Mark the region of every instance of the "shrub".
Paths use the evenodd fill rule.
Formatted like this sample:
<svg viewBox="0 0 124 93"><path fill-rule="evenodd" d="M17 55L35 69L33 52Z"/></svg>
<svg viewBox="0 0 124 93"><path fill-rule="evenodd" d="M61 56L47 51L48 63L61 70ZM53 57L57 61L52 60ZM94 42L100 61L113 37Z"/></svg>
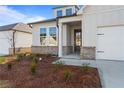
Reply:
<svg viewBox="0 0 124 93"><path fill-rule="evenodd" d="M64 66L64 62L63 61L59 61L54 64L55 71L59 70L60 69Z"/></svg>
<svg viewBox="0 0 124 93"><path fill-rule="evenodd" d="M12 63L7 63L7 69L10 70L12 69Z"/></svg>
<svg viewBox="0 0 124 93"><path fill-rule="evenodd" d="M32 59L34 63L38 64L36 63L38 63L37 57L33 57L33 59Z"/></svg>
<svg viewBox="0 0 124 93"><path fill-rule="evenodd" d="M23 55L21 54L17 54L16 59L19 63L23 58Z"/></svg>
<svg viewBox="0 0 124 93"><path fill-rule="evenodd" d="M88 71L90 67L90 65L89 67L90 63L83 63L82 66L82 70L84 73L88 73Z"/></svg>
<svg viewBox="0 0 124 93"><path fill-rule="evenodd" d="M30 70L32 75L34 75L36 73L36 69L37 65L36 62L32 61L30 65Z"/></svg>
<svg viewBox="0 0 124 93"><path fill-rule="evenodd" d="M72 72L71 71L66 69L64 72L64 79L66 82L70 80L72 76Z"/></svg>

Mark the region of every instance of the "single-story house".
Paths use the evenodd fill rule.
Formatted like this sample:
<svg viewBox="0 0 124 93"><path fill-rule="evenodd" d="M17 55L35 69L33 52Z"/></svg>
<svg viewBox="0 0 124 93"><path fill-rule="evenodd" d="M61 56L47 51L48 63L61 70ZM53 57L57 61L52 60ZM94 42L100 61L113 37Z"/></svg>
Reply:
<svg viewBox="0 0 124 93"><path fill-rule="evenodd" d="M32 39L32 35L31 31L32 31L31 27L29 27L29 25L21 23L14 23L16 24L11 24L3 26L0 26L0 55L7 55L13 53L13 51L12 53L13 49L14 45L15 47L16 52L24 51L31 52Z"/></svg>
<svg viewBox="0 0 124 93"><path fill-rule="evenodd" d="M29 23L30 26L32 26L33 32L32 30L33 36L32 52L37 53L46 53L55 54L59 56L59 57L63 57L69 55L75 54L80 56L80 59L95 59L116 60L124 60L124 6L122 5L94 5L79 6L72 5L68 6L62 6L53 8L55 18L36 22Z"/></svg>

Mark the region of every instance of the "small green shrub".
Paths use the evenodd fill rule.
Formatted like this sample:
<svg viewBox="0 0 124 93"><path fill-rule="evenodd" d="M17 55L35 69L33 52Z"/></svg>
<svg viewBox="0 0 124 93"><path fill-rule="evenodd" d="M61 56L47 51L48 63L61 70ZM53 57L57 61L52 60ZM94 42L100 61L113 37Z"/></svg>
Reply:
<svg viewBox="0 0 124 93"><path fill-rule="evenodd" d="M12 69L12 63L7 63L7 69L10 70Z"/></svg>
<svg viewBox="0 0 124 93"><path fill-rule="evenodd" d="M23 55L21 54L17 54L16 57L17 62L19 62L23 59Z"/></svg>
<svg viewBox="0 0 124 93"><path fill-rule="evenodd" d="M36 63L37 65L38 61L37 57L33 57L33 59L32 59L34 63Z"/></svg>
<svg viewBox="0 0 124 93"><path fill-rule="evenodd" d="M83 63L82 66L82 71L85 73L87 73L90 67L90 65L89 67L90 63Z"/></svg>
<svg viewBox="0 0 124 93"><path fill-rule="evenodd" d="M59 61L54 64L55 71L59 70L60 69L64 66L64 62L63 61Z"/></svg>
<svg viewBox="0 0 124 93"><path fill-rule="evenodd" d="M30 70L32 75L34 75L36 72L37 65L36 62L32 61L30 65Z"/></svg>
<svg viewBox="0 0 124 93"><path fill-rule="evenodd" d="M72 76L72 72L71 71L66 69L64 72L64 79L66 82L70 80Z"/></svg>

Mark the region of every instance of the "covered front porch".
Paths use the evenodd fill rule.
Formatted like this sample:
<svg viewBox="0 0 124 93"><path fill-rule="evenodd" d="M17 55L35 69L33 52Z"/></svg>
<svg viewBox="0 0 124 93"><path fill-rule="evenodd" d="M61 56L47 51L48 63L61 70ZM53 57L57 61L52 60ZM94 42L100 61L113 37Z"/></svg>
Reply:
<svg viewBox="0 0 124 93"><path fill-rule="evenodd" d="M65 58L69 58L74 59L72 58L79 59L80 59L80 57L81 49L80 51L82 44L82 22L80 17L76 18L71 18L69 22L66 18L66 21L64 17L63 21L62 18L59 22L59 27L58 31L59 29L59 33L58 36L59 34L58 42L59 40L58 45L58 56L61 57Z"/></svg>

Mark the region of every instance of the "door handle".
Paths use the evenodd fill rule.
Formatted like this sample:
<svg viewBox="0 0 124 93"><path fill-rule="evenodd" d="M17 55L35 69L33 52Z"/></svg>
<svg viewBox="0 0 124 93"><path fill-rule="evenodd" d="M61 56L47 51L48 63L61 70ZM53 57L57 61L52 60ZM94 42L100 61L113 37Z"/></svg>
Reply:
<svg viewBox="0 0 124 93"><path fill-rule="evenodd" d="M104 51L97 51L97 53L104 53Z"/></svg>

